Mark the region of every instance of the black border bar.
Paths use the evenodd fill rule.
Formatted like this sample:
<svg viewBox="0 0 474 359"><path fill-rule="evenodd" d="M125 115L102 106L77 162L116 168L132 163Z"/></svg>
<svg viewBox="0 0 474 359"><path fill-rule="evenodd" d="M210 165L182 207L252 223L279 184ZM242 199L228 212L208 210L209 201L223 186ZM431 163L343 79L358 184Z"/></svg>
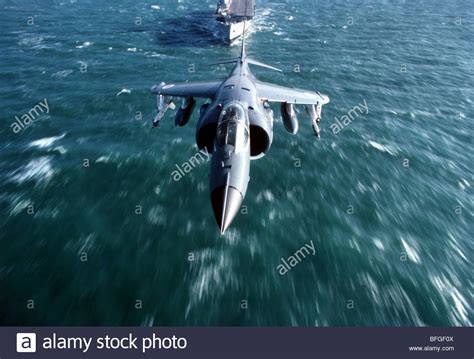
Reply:
<svg viewBox="0 0 474 359"><path fill-rule="evenodd" d="M58 327L0 327L0 359L25 358L145 358L272 358L280 359L307 358L343 359L352 358L382 358L386 359L397 358L455 358L474 358L473 345L474 340L473 328L299 328L213 327L200 328L196 327ZM57 345L61 338L89 338L91 345L85 354L80 348L72 349L44 349L45 338L52 338L55 333ZM97 349L97 338L125 338L131 336L136 339L138 349ZM17 353L17 333L36 333L36 353ZM172 342L166 338L186 338L180 341L180 345L186 344L185 348L150 348L143 354L143 338L153 339L153 335L161 340L154 340L157 346L162 339L163 346ZM409 347L423 348L415 351ZM440 352L435 351L435 347L440 347Z"/></svg>

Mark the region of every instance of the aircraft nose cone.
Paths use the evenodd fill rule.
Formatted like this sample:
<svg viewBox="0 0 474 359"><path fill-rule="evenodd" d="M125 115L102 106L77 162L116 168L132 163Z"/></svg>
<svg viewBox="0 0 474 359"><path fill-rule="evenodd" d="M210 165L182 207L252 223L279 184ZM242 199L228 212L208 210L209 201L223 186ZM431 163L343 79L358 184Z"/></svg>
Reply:
<svg viewBox="0 0 474 359"><path fill-rule="evenodd" d="M243 200L241 193L236 189L232 187L228 186L221 186L212 191L211 196L211 200L214 213L216 220L222 235L224 232L228 228L238 212Z"/></svg>

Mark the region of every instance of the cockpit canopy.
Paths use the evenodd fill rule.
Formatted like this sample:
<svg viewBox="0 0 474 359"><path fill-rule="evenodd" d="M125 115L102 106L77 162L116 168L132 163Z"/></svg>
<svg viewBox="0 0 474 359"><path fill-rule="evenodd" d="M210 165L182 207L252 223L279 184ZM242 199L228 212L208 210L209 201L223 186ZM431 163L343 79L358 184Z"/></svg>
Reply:
<svg viewBox="0 0 474 359"><path fill-rule="evenodd" d="M226 145L232 146L236 153L240 152L247 145L249 138L249 123L247 111L243 105L237 102L232 102L224 107L219 117L218 124L216 145L219 147Z"/></svg>

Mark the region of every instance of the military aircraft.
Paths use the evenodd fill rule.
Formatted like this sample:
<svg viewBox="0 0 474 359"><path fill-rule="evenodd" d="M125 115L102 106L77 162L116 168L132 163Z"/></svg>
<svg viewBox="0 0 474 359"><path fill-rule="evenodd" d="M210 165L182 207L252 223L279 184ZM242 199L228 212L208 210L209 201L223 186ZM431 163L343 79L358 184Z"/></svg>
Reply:
<svg viewBox="0 0 474 359"><path fill-rule="evenodd" d="M321 107L329 102L328 96L316 92L285 87L258 81L250 71L249 64L280 71L276 68L248 58L245 49L245 36L243 36L240 57L215 63L209 65L236 64L226 80L217 80L166 84L162 83L151 87L151 91L157 95L158 113L153 122L153 127L157 127L168 109L176 109L172 98L179 97L184 99L175 116L175 124L181 127L188 123L196 104L195 98L209 99L200 108L196 131L196 142L199 150L205 149L212 155L210 179L210 194L213 211L222 235L238 213L245 196L250 178L250 160L261 158L269 151L273 138L273 112L269 103L279 103L283 123L286 130L292 134L296 134L299 127L294 105L303 105L311 121L314 133L319 139L320 131Z"/></svg>

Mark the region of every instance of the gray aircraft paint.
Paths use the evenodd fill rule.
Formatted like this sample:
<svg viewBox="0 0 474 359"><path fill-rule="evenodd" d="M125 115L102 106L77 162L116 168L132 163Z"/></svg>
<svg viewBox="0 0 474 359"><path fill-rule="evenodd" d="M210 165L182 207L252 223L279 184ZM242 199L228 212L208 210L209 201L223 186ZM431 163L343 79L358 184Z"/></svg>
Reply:
<svg viewBox="0 0 474 359"><path fill-rule="evenodd" d="M310 110L312 124L316 134L319 138L319 125L321 107L329 102L329 97L315 92L284 87L258 81L250 71L249 64L280 71L271 66L247 58L245 50L245 37L243 37L241 53L239 58L219 62L215 64L236 64L229 75L224 81L208 81L155 85L150 90L159 97L159 111L153 123L156 128L168 109L173 108L172 97L197 97L210 99L211 103L201 106L200 114L196 129L196 141L199 149L206 148L212 155L210 178L211 202L216 219L222 234L227 229L238 212L247 191L250 169L250 159L262 158L270 148L273 137L273 112L267 105L272 102L285 103L290 107L294 105L306 105ZM228 131L231 124L236 133L245 133L245 129L250 132L247 141L239 146L219 142L219 129L225 122ZM237 110L242 108L246 115L222 122L226 109ZM225 136L229 137L229 131Z"/></svg>

